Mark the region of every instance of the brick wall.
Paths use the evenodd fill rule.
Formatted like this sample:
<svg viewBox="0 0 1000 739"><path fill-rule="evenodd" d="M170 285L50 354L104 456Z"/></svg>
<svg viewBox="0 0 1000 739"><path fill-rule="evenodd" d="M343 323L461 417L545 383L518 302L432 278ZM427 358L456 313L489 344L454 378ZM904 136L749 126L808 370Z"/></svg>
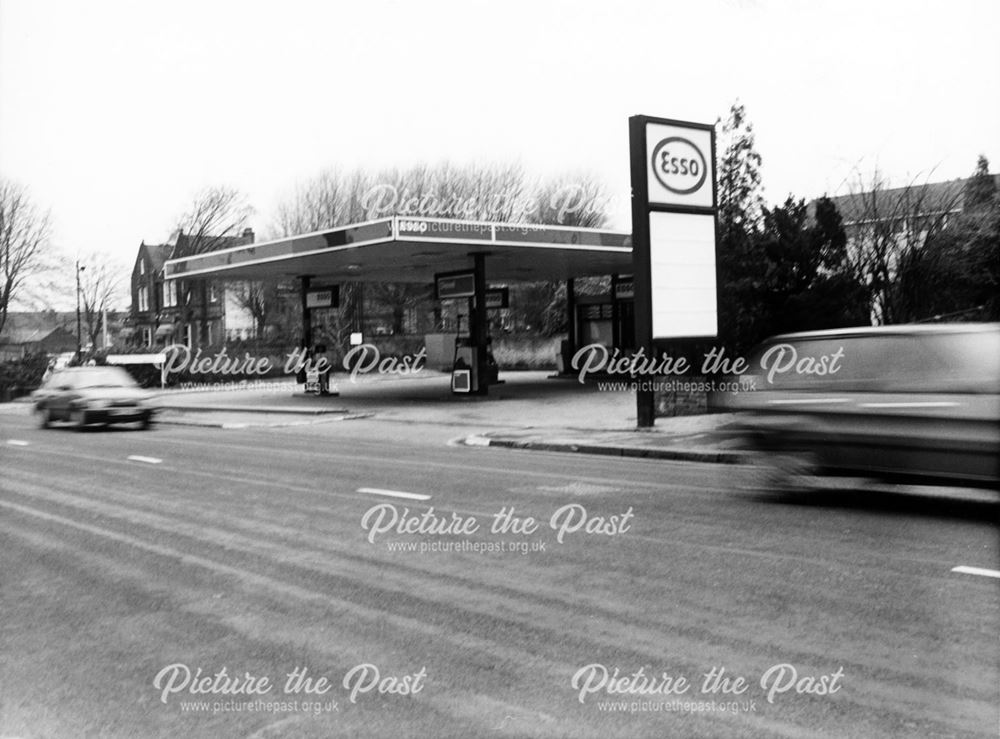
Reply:
<svg viewBox="0 0 1000 739"><path fill-rule="evenodd" d="M656 417L667 417L700 415L709 412L707 403L708 391L704 388L707 378L697 375L684 375L683 377L657 378L658 389L654 393L655 401Z"/></svg>

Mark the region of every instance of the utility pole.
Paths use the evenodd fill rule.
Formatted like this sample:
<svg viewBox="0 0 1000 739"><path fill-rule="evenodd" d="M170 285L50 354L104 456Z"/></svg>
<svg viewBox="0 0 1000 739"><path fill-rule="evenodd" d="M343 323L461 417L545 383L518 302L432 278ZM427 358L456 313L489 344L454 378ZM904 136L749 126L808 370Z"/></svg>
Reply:
<svg viewBox="0 0 1000 739"><path fill-rule="evenodd" d="M81 308L80 303L81 289L80 274L85 268L80 265L79 258L76 261L76 312L77 346L77 361L82 361L82 344L81 317Z"/></svg>

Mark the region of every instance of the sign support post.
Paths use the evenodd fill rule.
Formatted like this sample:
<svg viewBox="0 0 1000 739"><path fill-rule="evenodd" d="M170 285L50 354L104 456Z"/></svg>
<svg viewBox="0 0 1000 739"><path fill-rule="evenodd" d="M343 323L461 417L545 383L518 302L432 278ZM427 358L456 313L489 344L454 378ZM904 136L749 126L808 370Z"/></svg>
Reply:
<svg viewBox="0 0 1000 739"><path fill-rule="evenodd" d="M634 298L635 351L644 353L651 358L654 354L652 327L652 309L650 263L648 185L646 175L646 119L641 116L633 116L629 118L630 152ZM655 394L650 390L644 390L641 385L636 393L637 427L642 428L653 428L655 421Z"/></svg>

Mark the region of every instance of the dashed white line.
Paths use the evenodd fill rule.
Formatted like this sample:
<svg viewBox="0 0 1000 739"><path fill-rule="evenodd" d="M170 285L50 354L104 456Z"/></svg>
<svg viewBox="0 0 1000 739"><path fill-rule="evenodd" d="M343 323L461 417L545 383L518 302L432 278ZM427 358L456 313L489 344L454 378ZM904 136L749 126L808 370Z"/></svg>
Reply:
<svg viewBox="0 0 1000 739"><path fill-rule="evenodd" d="M957 402L945 401L934 401L930 402L882 402L860 403L858 407L867 408L942 408L955 407L959 405Z"/></svg>
<svg viewBox="0 0 1000 739"><path fill-rule="evenodd" d="M29 445L28 441L12 439L7 440L7 444L14 446L20 446L24 447Z"/></svg>
<svg viewBox="0 0 1000 739"><path fill-rule="evenodd" d="M982 568L966 566L957 566L952 568L951 572L989 577L1000 579L1000 571Z"/></svg>
<svg viewBox="0 0 1000 739"><path fill-rule="evenodd" d="M358 489L357 492L361 493L377 495L422 501L431 499L430 495L419 494L402 491L363 487Z"/></svg>
<svg viewBox="0 0 1000 739"><path fill-rule="evenodd" d="M128 460L146 463L151 464L158 464L162 463L162 459L152 457L137 455L131 455L127 457Z"/></svg>

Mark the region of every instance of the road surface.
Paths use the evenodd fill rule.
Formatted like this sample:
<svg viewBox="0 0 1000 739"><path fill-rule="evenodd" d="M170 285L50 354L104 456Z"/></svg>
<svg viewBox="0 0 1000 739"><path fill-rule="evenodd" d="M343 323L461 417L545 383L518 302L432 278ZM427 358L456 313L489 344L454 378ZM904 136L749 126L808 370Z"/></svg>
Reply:
<svg viewBox="0 0 1000 739"><path fill-rule="evenodd" d="M522 736L527 737L996 736L998 722L1000 591L996 578L952 568L998 569L996 505L948 500L829 495L777 500L746 492L746 468L470 447L455 443L469 428L356 419L282 428L228 430L162 426L152 431L39 429L29 416L0 416L0 599L0 737Z"/></svg>

